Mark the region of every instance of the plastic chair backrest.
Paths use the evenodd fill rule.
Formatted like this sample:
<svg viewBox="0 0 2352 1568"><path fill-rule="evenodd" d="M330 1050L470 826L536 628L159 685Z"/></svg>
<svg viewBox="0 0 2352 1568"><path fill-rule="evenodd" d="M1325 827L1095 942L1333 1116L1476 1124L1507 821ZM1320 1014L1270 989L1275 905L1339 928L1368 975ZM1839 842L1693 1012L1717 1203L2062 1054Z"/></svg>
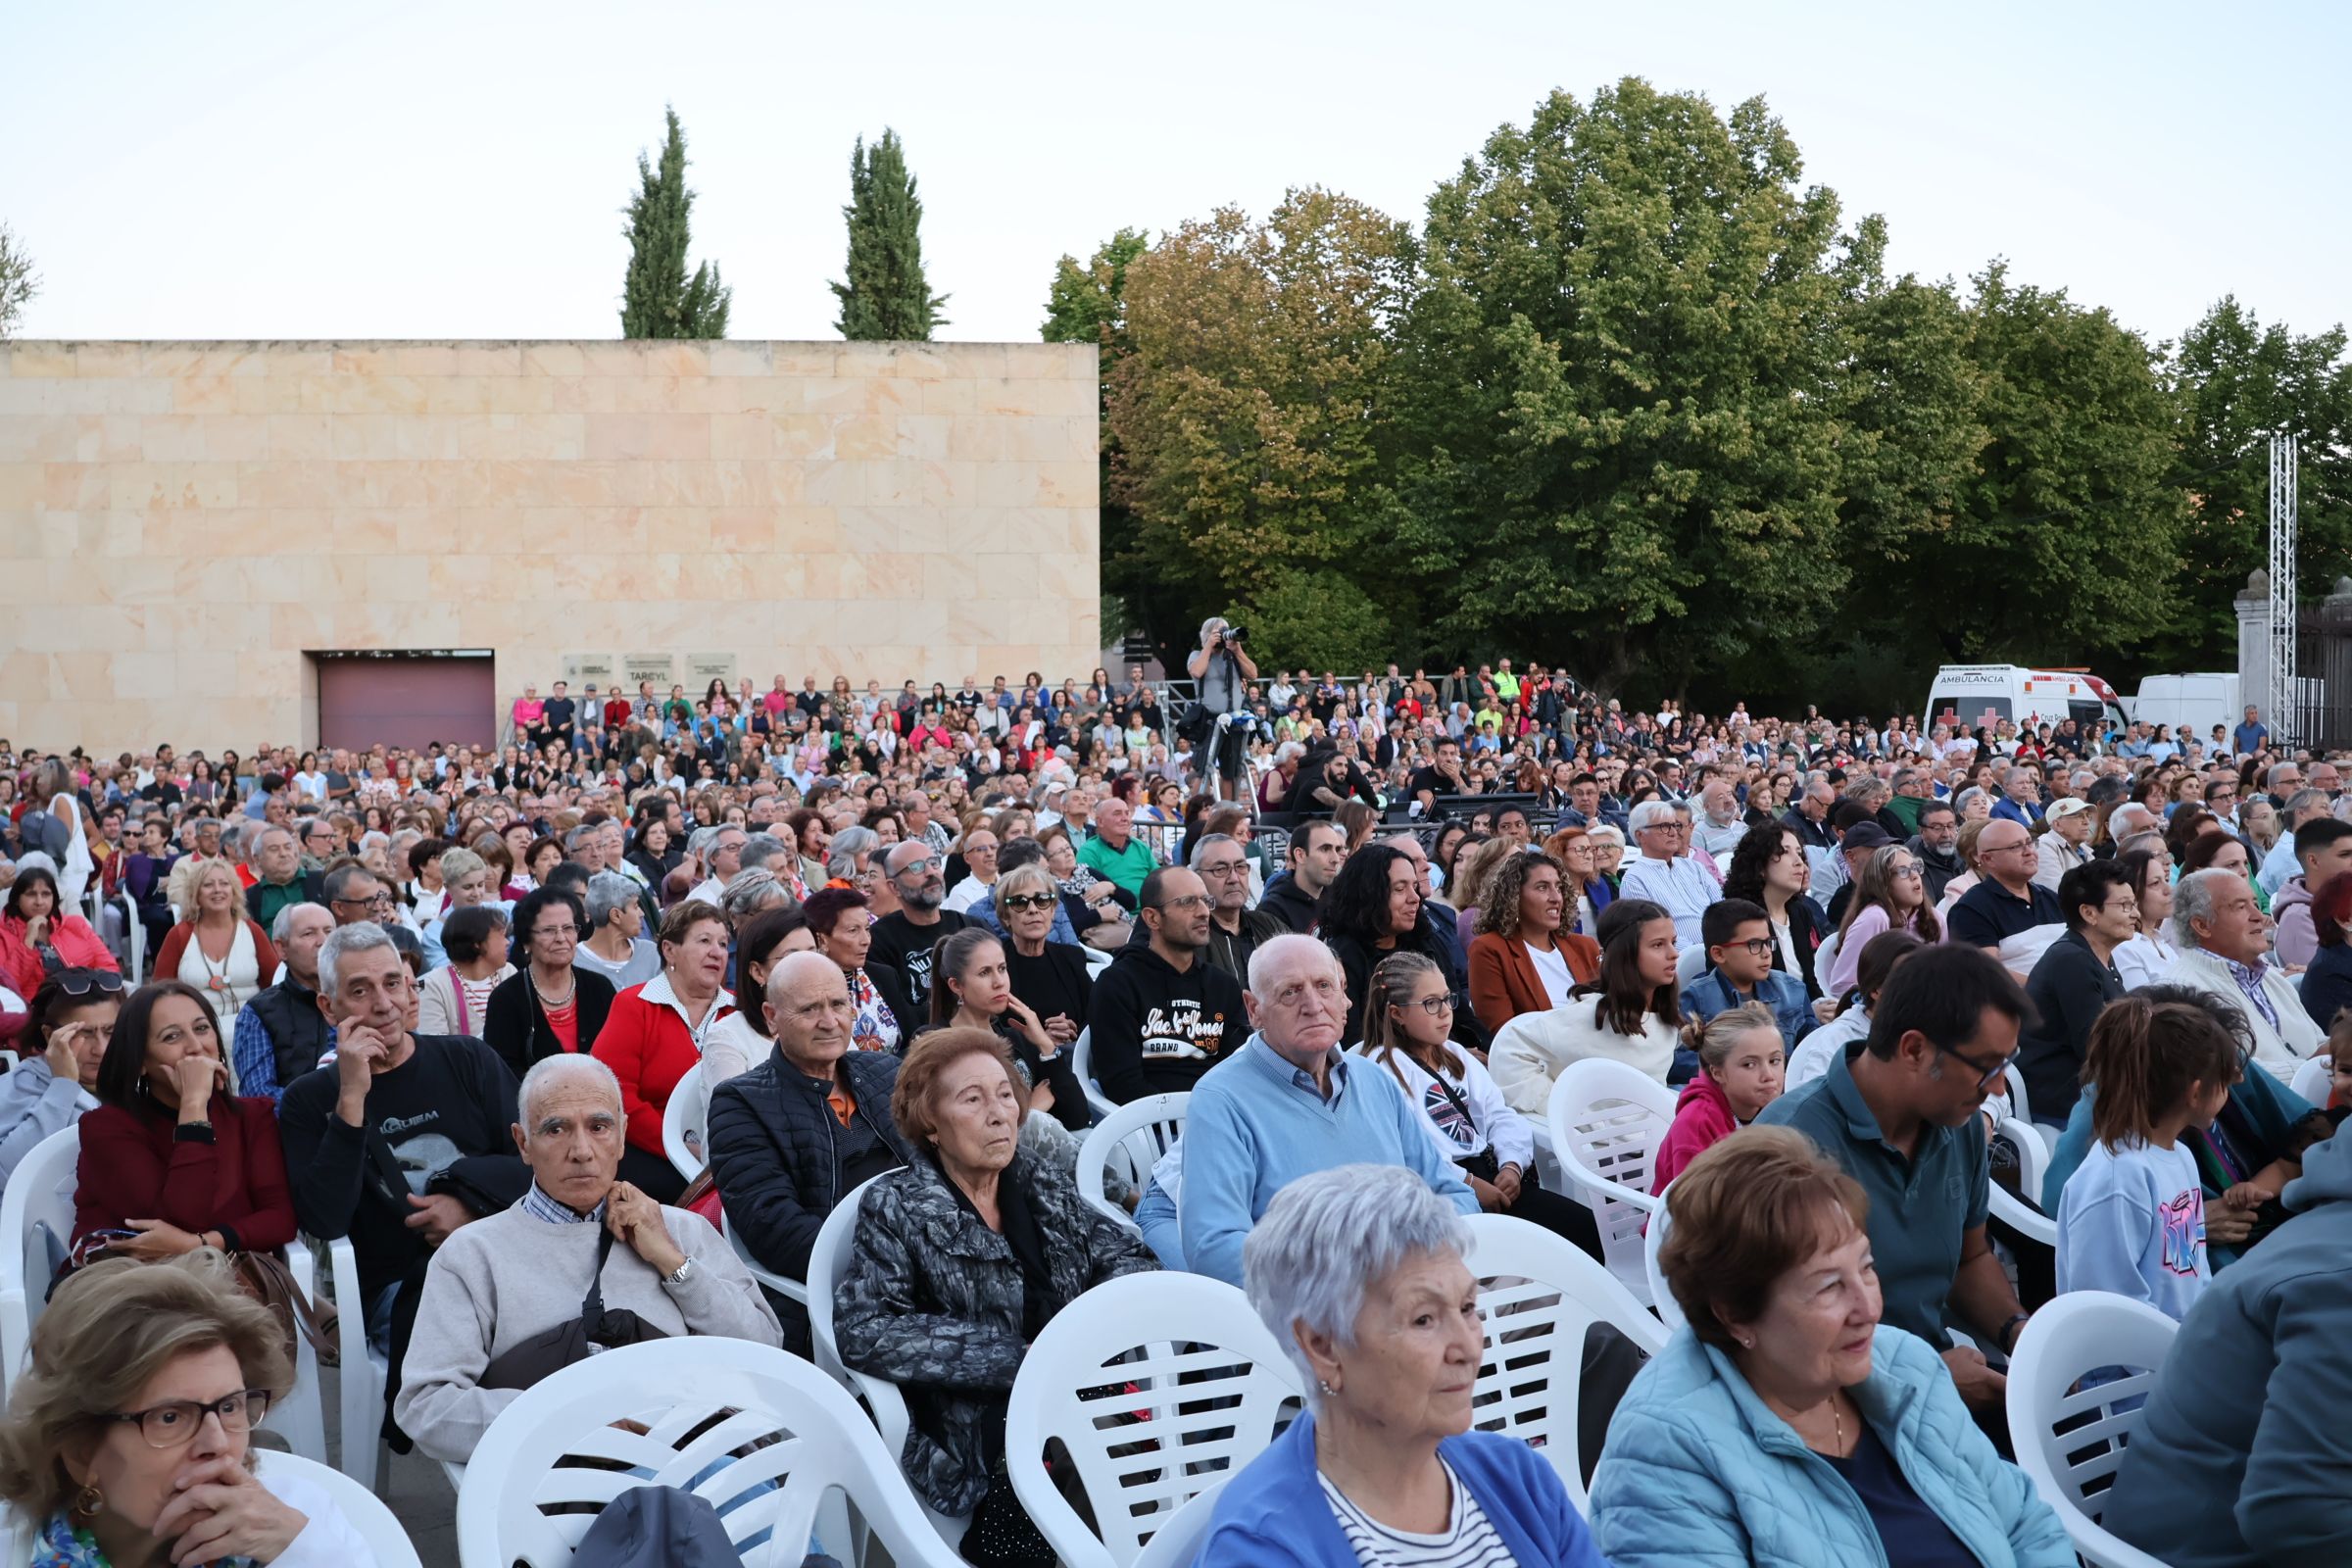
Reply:
<svg viewBox="0 0 2352 1568"><path fill-rule="evenodd" d="M2009 1099L2008 1115L2032 1125L2034 1118L2025 1081L2020 1070L2013 1061L2004 1070L2004 1077Z"/></svg>
<svg viewBox="0 0 2352 1568"><path fill-rule="evenodd" d="M1240 1290L1201 1275L1151 1272L1106 1281L1061 1309L1033 1343L1011 1389L1005 1438L1015 1494L1067 1568L1128 1568L1156 1527L1212 1481L1237 1472L1271 1443L1302 1401L1298 1373ZM1101 1533L1090 1530L1034 1458L1051 1438L1065 1444Z"/></svg>
<svg viewBox="0 0 2352 1568"><path fill-rule="evenodd" d="M630 1488L654 1484L690 1490L714 1503L737 1549L764 1532L766 1539L743 1553L747 1568L795 1568L805 1559L825 1494L839 1488L900 1564L944 1568L957 1560L940 1539L914 1525L922 1512L880 1439L842 1390L807 1362L778 1348L724 1337L679 1337L625 1347L571 1364L521 1393L494 1421L467 1465L456 1507L459 1549L464 1568L564 1568L603 1506ZM852 1543L827 1540L826 1550L847 1558ZM624 1419L647 1428L641 1434L613 1425Z"/></svg>
<svg viewBox="0 0 2352 1568"><path fill-rule="evenodd" d="M2016 1117L2008 1117L2001 1122L1999 1130L2016 1150L2019 1165L2021 1191L2039 1202L2050 1160L2049 1147L2035 1127Z"/></svg>
<svg viewBox="0 0 2352 1568"><path fill-rule="evenodd" d="M1709 966L1707 950L1701 945L1682 950L1678 955L1677 967L1677 986L1687 987L1704 975Z"/></svg>
<svg viewBox="0 0 2352 1568"><path fill-rule="evenodd" d="M1555 1084L1546 1105L1554 1154L1579 1199L1593 1211L1610 1270L1633 1290L1642 1291L1642 1224L1660 1205L1649 1191L1652 1159L1674 1114L1677 1093L1623 1062L1592 1058L1571 1062Z"/></svg>
<svg viewBox="0 0 2352 1568"><path fill-rule="evenodd" d="M41 1142L17 1166L0 1197L0 1386L12 1384L28 1353L30 1332L44 1308L53 1274L50 1245L53 1239L61 1254L71 1238L74 1216L79 1138L77 1125L62 1129Z"/></svg>
<svg viewBox="0 0 2352 1568"><path fill-rule="evenodd" d="M2007 1374L2006 1410L2017 1461L2063 1522L2079 1552L2099 1568L2161 1568L2160 1560L2118 1540L2102 1527L2103 1497L2143 1416L2141 1401L2154 1385L2179 1329L2172 1319L2145 1303L2103 1292L2075 1292L2060 1297L2035 1313L2020 1335ZM2078 1388L2086 1374L2102 1368L2123 1370L2115 1380Z"/></svg>
<svg viewBox="0 0 2352 1568"><path fill-rule="evenodd" d="M1090 1204L1131 1230L1136 1229L1133 1218L1105 1194L1105 1176L1115 1161L1120 1174L1140 1190L1149 1179L1154 1163L1181 1138L1190 1093L1178 1092L1146 1097L1116 1109L1088 1130L1079 1152L1077 1171L1080 1193Z"/></svg>
<svg viewBox="0 0 2352 1568"><path fill-rule="evenodd" d="M2307 1059L2297 1067L2289 1087L2292 1093L2314 1106L2326 1107L2330 1097L2332 1072L2331 1056L2318 1055Z"/></svg>
<svg viewBox="0 0 2352 1568"><path fill-rule="evenodd" d="M1650 1305L1669 1333L1685 1325L1686 1319L1660 1267L1660 1252L1670 1227L1670 1210L1662 1200L1660 1207L1651 1215L1645 1231L1643 1255L1644 1277L1649 1290ZM1661 1200L1668 1195L1660 1194Z"/></svg>
<svg viewBox="0 0 2352 1568"><path fill-rule="evenodd" d="M662 1128L664 1152L673 1166L691 1183L708 1165L707 1111L710 1097L703 1065L698 1062L679 1078L664 1108Z"/></svg>
<svg viewBox="0 0 2352 1568"><path fill-rule="evenodd" d="M1204 1489L1167 1518L1135 1558L1130 1568L1190 1568L1212 1521L1214 1510L1228 1477L1220 1474Z"/></svg>
<svg viewBox="0 0 2352 1568"><path fill-rule="evenodd" d="M379 1568L422 1568L418 1552L391 1509L371 1490L328 1465L289 1453L255 1450L256 1473L267 1479L290 1474L324 1492L368 1544Z"/></svg>
<svg viewBox="0 0 2352 1568"><path fill-rule="evenodd" d="M1479 1300L1487 1341L1473 1398L1474 1428L1521 1438L1542 1449L1581 1511L1587 1504L1578 1449L1578 1404L1587 1332L1594 1323L1608 1323L1652 1356L1666 1343L1666 1330L1612 1274L1571 1243L1544 1228L1506 1215L1481 1214L1468 1220L1474 1243L1466 1261L1479 1284Z"/></svg>
<svg viewBox="0 0 2352 1568"><path fill-rule="evenodd" d="M1091 1062L1091 1026L1082 1030L1070 1049L1072 1070L1084 1090L1095 1119L1099 1121L1111 1115L1120 1107L1102 1092L1093 1076Z"/></svg>

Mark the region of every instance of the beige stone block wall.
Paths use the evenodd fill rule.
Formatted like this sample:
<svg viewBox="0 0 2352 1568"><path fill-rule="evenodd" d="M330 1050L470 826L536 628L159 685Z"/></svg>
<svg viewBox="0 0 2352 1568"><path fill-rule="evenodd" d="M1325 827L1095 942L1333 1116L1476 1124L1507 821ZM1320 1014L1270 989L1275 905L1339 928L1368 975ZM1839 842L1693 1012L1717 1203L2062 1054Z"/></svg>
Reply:
<svg viewBox="0 0 2352 1568"><path fill-rule="evenodd" d="M20 746L138 749L163 739L206 750L317 740L315 653L490 650L502 694L553 681L567 656L669 652L730 655L761 690L775 673L956 683L971 675L1084 677L1099 659L1098 368L1092 347L1039 344L0 342L0 733Z"/></svg>

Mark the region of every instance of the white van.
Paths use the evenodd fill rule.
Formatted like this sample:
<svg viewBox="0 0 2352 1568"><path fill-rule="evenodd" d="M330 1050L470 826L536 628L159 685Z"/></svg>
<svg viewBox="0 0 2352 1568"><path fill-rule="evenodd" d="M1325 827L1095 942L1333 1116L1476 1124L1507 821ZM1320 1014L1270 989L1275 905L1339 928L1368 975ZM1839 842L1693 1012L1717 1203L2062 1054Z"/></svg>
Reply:
<svg viewBox="0 0 2352 1568"><path fill-rule="evenodd" d="M1935 677L1925 714L1927 724L1946 723L1969 732L2009 718L2019 725L2056 723L2072 717L2093 735L2126 722L2126 716L2118 696L2106 682L2084 671L2040 669L2001 664L1940 666Z"/></svg>
<svg viewBox="0 0 2352 1568"><path fill-rule="evenodd" d="M2217 724L2227 733L2242 716L2239 676L2234 672L2206 672L2146 676L2135 699L2129 706L2132 720L2148 725L2167 725L2177 740L2190 736L2209 741Z"/></svg>

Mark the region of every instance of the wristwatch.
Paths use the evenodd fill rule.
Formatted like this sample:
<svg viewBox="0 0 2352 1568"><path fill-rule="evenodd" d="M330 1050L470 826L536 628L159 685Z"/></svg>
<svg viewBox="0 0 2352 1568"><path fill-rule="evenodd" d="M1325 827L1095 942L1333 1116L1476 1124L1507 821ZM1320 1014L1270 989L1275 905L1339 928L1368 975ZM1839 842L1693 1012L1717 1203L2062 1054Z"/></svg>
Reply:
<svg viewBox="0 0 2352 1568"><path fill-rule="evenodd" d="M674 1272L662 1277L662 1283L667 1287L677 1287L685 1283L692 1275L695 1265L693 1257L687 1256Z"/></svg>

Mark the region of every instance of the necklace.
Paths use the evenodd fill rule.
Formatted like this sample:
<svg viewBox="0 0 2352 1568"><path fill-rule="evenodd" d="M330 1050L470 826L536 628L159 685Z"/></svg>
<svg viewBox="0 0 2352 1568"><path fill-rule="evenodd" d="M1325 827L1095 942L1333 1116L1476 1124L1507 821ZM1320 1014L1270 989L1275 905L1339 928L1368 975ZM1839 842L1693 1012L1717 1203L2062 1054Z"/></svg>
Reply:
<svg viewBox="0 0 2352 1568"><path fill-rule="evenodd" d="M540 986L534 969L531 976L531 985L542 1005L549 1008L559 1008L570 1004L576 994L576 972L572 978L572 984L565 989L561 997L551 999L544 989Z"/></svg>

